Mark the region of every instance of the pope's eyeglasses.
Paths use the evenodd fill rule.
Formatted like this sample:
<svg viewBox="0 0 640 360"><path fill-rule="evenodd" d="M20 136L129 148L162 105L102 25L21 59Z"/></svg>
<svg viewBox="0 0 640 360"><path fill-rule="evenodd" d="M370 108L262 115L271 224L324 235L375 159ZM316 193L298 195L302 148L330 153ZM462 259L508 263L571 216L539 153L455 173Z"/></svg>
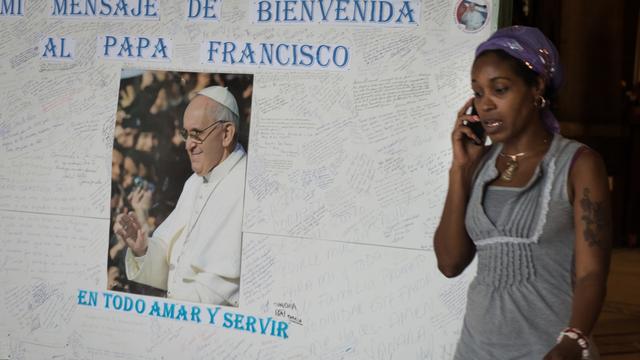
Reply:
<svg viewBox="0 0 640 360"><path fill-rule="evenodd" d="M179 130L180 135L182 139L186 142L190 137L196 144L202 144L211 133L215 130L215 126L218 124L228 122L224 120L218 120L213 123L205 128L201 130L194 130L188 131L183 128ZM205 130L212 128L204 137L201 137Z"/></svg>

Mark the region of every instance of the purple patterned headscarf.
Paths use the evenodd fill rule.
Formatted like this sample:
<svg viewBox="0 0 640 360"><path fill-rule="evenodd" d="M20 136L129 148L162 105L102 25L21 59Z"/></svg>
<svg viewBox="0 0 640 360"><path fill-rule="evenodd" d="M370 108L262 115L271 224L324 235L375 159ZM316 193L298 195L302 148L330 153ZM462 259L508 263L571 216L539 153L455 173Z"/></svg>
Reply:
<svg viewBox="0 0 640 360"><path fill-rule="evenodd" d="M503 28L498 30L488 39L477 47L475 54L476 59L482 53L489 50L503 50L513 57L522 61L529 68L541 76L544 80L546 86L556 90L559 88L562 82L562 72L560 64L558 51L551 41L537 28L521 26L511 26L513 27ZM549 108L549 106L542 108L542 118L546 128L553 133L559 133L559 125L557 120Z"/></svg>

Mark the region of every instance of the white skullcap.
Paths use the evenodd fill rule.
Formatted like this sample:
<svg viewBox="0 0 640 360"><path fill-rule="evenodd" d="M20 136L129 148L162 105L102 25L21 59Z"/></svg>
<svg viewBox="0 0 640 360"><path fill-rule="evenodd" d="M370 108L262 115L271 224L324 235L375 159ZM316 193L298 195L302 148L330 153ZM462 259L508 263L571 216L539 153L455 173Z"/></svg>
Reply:
<svg viewBox="0 0 640 360"><path fill-rule="evenodd" d="M205 96L213 100L226 107L230 110L237 116L239 116L239 112L237 103L234 97L228 90L226 87L216 86L211 86L203 89L196 94Z"/></svg>

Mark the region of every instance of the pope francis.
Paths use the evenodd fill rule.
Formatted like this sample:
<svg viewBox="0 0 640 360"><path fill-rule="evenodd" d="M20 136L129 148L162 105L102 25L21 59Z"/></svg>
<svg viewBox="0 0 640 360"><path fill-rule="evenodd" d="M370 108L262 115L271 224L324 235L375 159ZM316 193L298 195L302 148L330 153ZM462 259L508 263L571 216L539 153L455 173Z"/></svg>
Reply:
<svg viewBox="0 0 640 360"><path fill-rule="evenodd" d="M237 141L239 122L239 112L235 98L226 88L216 86L202 89L192 100L184 112L184 127L181 131L194 173L186 182L175 208L167 218L148 239L134 213L117 215L113 231L126 242L128 247L125 260L127 276L130 280L167 290L167 298L201 303L238 306L241 251L241 233L246 165L246 152Z"/></svg>

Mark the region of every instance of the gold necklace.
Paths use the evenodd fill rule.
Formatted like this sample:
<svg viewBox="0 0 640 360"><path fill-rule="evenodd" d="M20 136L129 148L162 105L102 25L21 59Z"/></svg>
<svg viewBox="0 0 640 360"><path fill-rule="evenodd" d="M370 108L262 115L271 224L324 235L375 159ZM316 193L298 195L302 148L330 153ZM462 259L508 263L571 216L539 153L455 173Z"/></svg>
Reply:
<svg viewBox="0 0 640 360"><path fill-rule="evenodd" d="M518 159L533 153L537 153L539 149L538 150L527 152L522 152L515 154L511 154L499 153L500 156L507 158L507 166L505 170L501 174L500 178L506 182L510 182L513 178L515 174L519 167ZM549 141L549 139L544 139L542 143L546 145Z"/></svg>
<svg viewBox="0 0 640 360"><path fill-rule="evenodd" d="M522 152L515 154L510 154L500 153L499 155L507 158L507 166L505 170L501 174L500 178L506 182L510 182L512 180L515 173L518 170L519 166L518 162L518 158L525 156L528 153Z"/></svg>
<svg viewBox="0 0 640 360"><path fill-rule="evenodd" d="M506 154L502 152L497 155L507 158L507 167L500 175L500 179L510 183L519 167L518 163L518 159L529 155L534 154L546 147L546 144L548 144L551 139L545 139L541 141L545 146L539 149L533 151L517 153L518 154Z"/></svg>

